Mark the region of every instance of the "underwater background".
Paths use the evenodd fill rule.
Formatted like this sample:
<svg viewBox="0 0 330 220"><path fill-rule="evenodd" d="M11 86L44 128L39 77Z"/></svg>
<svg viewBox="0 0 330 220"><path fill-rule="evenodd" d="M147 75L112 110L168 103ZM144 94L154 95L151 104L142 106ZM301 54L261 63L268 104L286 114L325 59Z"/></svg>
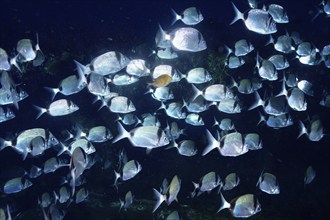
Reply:
<svg viewBox="0 0 330 220"><path fill-rule="evenodd" d="M94 145L102 159L84 173L86 180L85 186L89 192L88 198L83 202L62 207L65 212L64 219L163 219L174 210L178 211L182 219L234 219L228 210L216 213L221 204L220 195L214 191L192 198L188 197L194 189L191 181L197 182L208 171L214 171L223 179L228 173L236 172L241 180L237 188L224 193L224 197L231 199L246 193L256 194L263 210L249 219L327 219L330 193L330 173L329 108L319 105L324 90L330 89L330 70L322 64L315 66L302 65L293 61L291 68L313 83L314 97L308 97L308 110L303 112L295 112L292 116L295 121L307 120L316 114L322 121L325 135L320 141L312 142L305 135L298 139L299 129L297 123L290 127L275 129L268 127L264 124L258 125L259 118L257 110L225 115L234 121L236 129L242 133L254 132L260 134L263 144L263 149L233 158L221 156L216 149L203 157L201 153L207 144L204 130L212 128L214 115L222 119L224 113L220 113L213 107L202 114L206 126L196 127L178 121L180 128L186 128L184 138L194 140L198 150L194 157L185 157L178 154L176 150L155 149L147 155L144 149L132 147L127 139L112 144L111 140ZM52 117L46 114L36 120L37 112L33 105L46 107L51 101L50 95L43 87L57 87L62 79L74 73L76 68L73 59L85 64L95 57L108 51L119 51L131 59L136 58L145 59L151 69L160 64L170 64L184 73L193 67L202 66L210 71L215 82L228 82L226 74L238 74L250 71L254 64L256 53L250 54L247 59L248 68L244 67L237 70L230 70L225 66L226 54L224 45L233 45L238 39L248 39L265 58L273 53L271 46L264 46L269 39L269 35L259 35L246 29L242 21L229 25L235 15L230 1L177 1L127 1L18 1L2 0L0 16L0 48L6 48L8 54L14 51L17 41L24 38L35 40L38 32L40 47L45 56L45 62L39 67L23 65L23 73L14 73L14 79L29 94L28 98L20 102L18 110L14 110L16 118L0 124L0 138L11 139L24 130L39 127L51 130L55 137L61 137L64 130L69 129L77 123L84 128L100 125L107 126L116 137L117 133L117 115L104 108L99 111L100 103L93 104L95 97L85 89L69 98L79 106L78 111L70 115L58 117ZM177 60L160 60L150 53L155 47L155 37L159 24L165 29L169 28L173 19L171 8L179 12L193 5L203 13L204 20L195 27L202 33L207 45L207 50L195 53L183 53ZM298 32L303 39L320 48L330 43L330 20L323 14L312 20L318 9L320 1L314 0L290 1L259 1L258 5L274 3L284 6L290 19L289 23L280 25L275 36L294 31ZM5 209L6 205L10 205L13 219L44 219L37 200L43 192L51 192L59 188L59 177L64 176L69 172L67 168L62 168L53 173L40 175L30 188L16 194L6 195L0 191L0 207ZM0 183L4 184L8 179L21 175L33 164L41 166L48 158L56 156L56 152L47 151L39 157L22 160L21 156L11 149L5 149L0 152ZM114 89L134 101L137 115L148 112L154 114L161 104L148 95L144 95L148 79L141 79L138 83ZM151 213L155 202L152 188L159 188L164 178L170 179L177 174L182 181L178 201L169 206L162 204L155 213ZM125 148L128 158L134 159L142 163L142 170L134 179L120 183L118 191L113 185L115 178L113 170L117 170L118 156L121 148ZM264 169L276 175L281 188L280 195L269 195L260 191L255 185ZM124 197L130 189L134 195L133 205L126 210L118 211L120 206L119 199ZM172 89L184 97L190 96L190 85L183 80ZM304 185L305 170L311 165L316 170L316 177L310 184ZM233 2L243 11L249 8L247 1L239 0ZM164 129L169 118L162 111L158 116ZM111 164L109 168L103 169L104 159ZM185 26L181 21L177 21L175 27ZM250 103L253 97L242 97ZM273 88L269 83L262 88Z"/></svg>

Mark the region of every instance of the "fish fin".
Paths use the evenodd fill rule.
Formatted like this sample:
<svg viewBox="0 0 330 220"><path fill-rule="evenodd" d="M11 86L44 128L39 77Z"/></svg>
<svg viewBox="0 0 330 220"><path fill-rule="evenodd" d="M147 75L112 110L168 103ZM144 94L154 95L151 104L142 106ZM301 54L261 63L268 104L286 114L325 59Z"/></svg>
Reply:
<svg viewBox="0 0 330 220"><path fill-rule="evenodd" d="M122 127L121 123L118 123L118 136L117 134L116 138L113 139L112 143L115 143L120 140L125 138L129 138L130 136L129 132L127 132L123 126Z"/></svg>
<svg viewBox="0 0 330 220"><path fill-rule="evenodd" d="M87 79L85 75L85 72L83 72L87 70L85 70L80 66L78 62L74 60L75 64L76 62L78 76L78 80L77 87L80 89L84 88L87 84Z"/></svg>
<svg viewBox="0 0 330 220"><path fill-rule="evenodd" d="M220 194L221 200L221 205L217 212L217 213L224 209L227 209L231 207L230 203L227 202L223 196L221 192Z"/></svg>
<svg viewBox="0 0 330 220"><path fill-rule="evenodd" d="M283 80L282 84L282 88L280 92L280 93L275 96L276 97L284 95L284 96L288 97L288 90L286 88L286 84L284 80Z"/></svg>
<svg viewBox="0 0 330 220"><path fill-rule="evenodd" d="M258 92L257 91L253 94L255 94L255 101L248 109L249 111L254 109L260 106L264 107L264 102L265 104L264 100L262 100Z"/></svg>
<svg viewBox="0 0 330 220"><path fill-rule="evenodd" d="M34 105L33 105L36 109L38 112L36 119L36 120L42 116L46 111L47 113L47 109Z"/></svg>
<svg viewBox="0 0 330 220"><path fill-rule="evenodd" d="M1 151L7 147L12 146L12 142L10 141L6 141L5 139L1 138L0 139L0 151Z"/></svg>
<svg viewBox="0 0 330 220"><path fill-rule="evenodd" d="M231 23L229 24L231 25L235 23L236 21L240 20L244 20L244 16L242 12L238 10L238 9L233 2L231 2L234 10L235 12L235 16Z"/></svg>
<svg viewBox="0 0 330 220"><path fill-rule="evenodd" d="M16 56L10 59L10 64L14 66L18 69L21 74L22 72L22 71L17 62L18 53Z"/></svg>
<svg viewBox="0 0 330 220"><path fill-rule="evenodd" d="M191 99L191 100L195 100L198 96L203 95L203 92L198 89L195 85L191 84L191 86L193 90L193 95Z"/></svg>
<svg viewBox="0 0 330 220"><path fill-rule="evenodd" d="M219 149L220 147L220 142L214 138L208 129L206 131L206 135L208 140L208 144L206 148L204 150L202 154L202 156L204 156L214 149L217 148Z"/></svg>
<svg viewBox="0 0 330 220"><path fill-rule="evenodd" d="M59 156L63 154L64 152L68 152L70 154L72 153L70 152L68 147L64 144L61 142L59 142L60 148L59 153L58 151L57 156Z"/></svg>
<svg viewBox="0 0 330 220"><path fill-rule="evenodd" d="M60 92L60 89L56 88L46 87L43 88L45 89L51 93L51 101L55 98L56 94Z"/></svg>
<svg viewBox="0 0 330 220"><path fill-rule="evenodd" d="M71 168L70 172L72 180L72 189L71 196L73 197L75 193L76 181L75 183L76 179L75 172L76 168L74 167L75 168ZM70 164L71 166L71 161ZM72 159L71 160L72 162Z"/></svg>
<svg viewBox="0 0 330 220"><path fill-rule="evenodd" d="M260 112L258 112L260 118L257 124L257 126L263 122L267 121L266 120L264 115Z"/></svg>
<svg viewBox="0 0 330 220"><path fill-rule="evenodd" d="M77 70L79 71L80 68L80 71L85 75L89 75L91 72L89 65L86 65L86 66L78 62L79 61L74 60L74 61L76 65Z"/></svg>
<svg viewBox="0 0 330 220"><path fill-rule="evenodd" d="M270 39L266 42L265 46L266 46L270 44L274 44L275 40L274 42L274 39L270 33L269 38Z"/></svg>
<svg viewBox="0 0 330 220"><path fill-rule="evenodd" d="M173 14L173 19L171 23L171 26L173 26L176 22L177 21L182 19L182 15L181 17L173 8L171 8L172 16Z"/></svg>
<svg viewBox="0 0 330 220"><path fill-rule="evenodd" d="M301 137L302 135L307 134L307 130L305 126L302 122L302 121L299 120L298 122L299 126L299 130L300 132L298 136L297 135L297 139Z"/></svg>
<svg viewBox="0 0 330 220"><path fill-rule="evenodd" d="M228 47L225 43L224 46L226 51L226 55L225 55L227 59L232 52L233 54L233 51L230 47L229 49L229 45Z"/></svg>
<svg viewBox="0 0 330 220"><path fill-rule="evenodd" d="M164 195L159 192L155 189L153 187L154 194L156 198L156 200L157 200L152 212L153 213L157 210L160 205L166 200L166 195Z"/></svg>

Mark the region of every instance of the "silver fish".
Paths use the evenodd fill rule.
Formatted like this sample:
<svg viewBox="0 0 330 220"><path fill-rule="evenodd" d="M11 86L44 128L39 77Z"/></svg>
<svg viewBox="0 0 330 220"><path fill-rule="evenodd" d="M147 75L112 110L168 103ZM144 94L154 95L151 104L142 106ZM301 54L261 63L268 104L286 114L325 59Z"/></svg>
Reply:
<svg viewBox="0 0 330 220"><path fill-rule="evenodd" d="M57 88L53 88L45 87L47 90L51 92L52 97L51 99L53 100L57 93L60 93L66 96L78 93L79 92L86 87L87 83L87 80L85 76L82 72L79 67L77 67L78 71L78 76L76 75L71 75L63 79L59 84Z"/></svg>
<svg viewBox="0 0 330 220"><path fill-rule="evenodd" d="M256 214L261 211L261 206L258 200L255 195L251 194L246 194L238 197L232 200L230 203L225 200L222 194L221 195L222 204L220 207L218 211L219 212L224 209L228 209L230 210L233 217L238 218L247 218L252 216Z"/></svg>
<svg viewBox="0 0 330 220"><path fill-rule="evenodd" d="M244 142L242 134L238 132L235 132L227 134L223 137L222 137L221 141L216 140L212 135L209 130L206 130L207 140L208 138L208 144L206 148L204 150L202 154L203 156L207 154L214 149L217 148L222 156L227 156L234 157L242 155L248 152L248 150L249 150L247 146Z"/></svg>
<svg viewBox="0 0 330 220"><path fill-rule="evenodd" d="M15 116L15 115L13 111L8 107L4 108L5 107L0 106L0 123L3 122L10 120L16 117Z"/></svg>
<svg viewBox="0 0 330 220"><path fill-rule="evenodd" d="M225 65L229 67L227 68L234 69L235 69L245 64L245 60L241 57L238 57L234 55L230 55L227 60L226 59Z"/></svg>
<svg viewBox="0 0 330 220"><path fill-rule="evenodd" d="M271 43L274 44L274 49L277 51L288 54L295 50L295 47L291 44L293 44L293 42L292 38L288 35L282 35L277 38L276 43L272 37L271 35L269 41L266 45L271 44Z"/></svg>
<svg viewBox="0 0 330 220"><path fill-rule="evenodd" d="M244 136L244 144L248 146L246 147L250 150L258 150L263 148L263 144L259 134L255 133L249 133L245 135Z"/></svg>
<svg viewBox="0 0 330 220"><path fill-rule="evenodd" d="M313 92L314 93L312 89L313 85L309 81L305 80L301 80L297 83L297 87L303 92L307 95L312 96L313 96Z"/></svg>
<svg viewBox="0 0 330 220"><path fill-rule="evenodd" d="M169 87L159 87L155 88L149 88L149 91L145 92L148 93L152 93L151 97L157 100L162 102L165 101L169 100L174 99L174 95L172 91Z"/></svg>
<svg viewBox="0 0 330 220"><path fill-rule="evenodd" d="M67 99L58 99L60 100L53 101L47 108L43 108L34 105L39 112L38 111L37 119L42 115L47 112L49 115L54 116L62 116L70 114L78 110L79 110L79 108L76 104L71 101Z"/></svg>
<svg viewBox="0 0 330 220"><path fill-rule="evenodd" d="M235 17L231 23L229 24L234 24L235 22L239 20L243 20L245 25L247 28L249 30L259 34L269 34L276 33L277 29L276 24L273 19L269 13L261 9L251 9L244 13L240 12L234 4L235 3L232 3L235 13Z"/></svg>
<svg viewBox="0 0 330 220"><path fill-rule="evenodd" d="M174 68L170 65L159 65L155 67L152 73L152 78L155 79L156 79L161 76L165 74L171 76L172 78L171 82L177 82L181 80L181 74Z"/></svg>
<svg viewBox="0 0 330 220"><path fill-rule="evenodd" d="M234 55L239 57L240 56L244 56L248 54L254 50L254 46L249 42L245 39L242 39L240 40L236 42L235 41L234 49L235 47L234 51Z"/></svg>
<svg viewBox="0 0 330 220"><path fill-rule="evenodd" d="M113 136L109 129L107 127L103 126L97 126L90 129L89 130L86 135L86 139L91 142L95 142L99 143L104 142L113 138Z"/></svg>
<svg viewBox="0 0 330 220"><path fill-rule="evenodd" d="M258 69L258 73L261 78L271 81L274 81L278 79L278 73L274 65L271 61L263 59L260 64L259 60L259 56L257 54L257 62L256 66Z"/></svg>
<svg viewBox="0 0 330 220"><path fill-rule="evenodd" d="M200 10L195 7L190 7L188 8L187 8L180 14L177 13L172 9L171 8L174 19L172 22L172 26L177 20L181 20L184 24L189 25L195 25L201 22L204 18L200 11Z"/></svg>
<svg viewBox="0 0 330 220"><path fill-rule="evenodd" d="M120 207L119 212L123 207L125 211L126 210L133 204L133 198L134 198L131 191L129 191L125 194L125 198L122 202L122 200L120 200Z"/></svg>
<svg viewBox="0 0 330 220"><path fill-rule="evenodd" d="M213 105L214 104L207 101L202 97L204 96L199 96L190 102L188 103L187 104L184 100L184 105L189 112L196 113L200 113L205 111L208 110L211 105Z"/></svg>
<svg viewBox="0 0 330 220"><path fill-rule="evenodd" d="M58 196L57 202L58 201L62 204L67 202L70 198L71 197L70 192L67 186L63 186L59 189Z"/></svg>
<svg viewBox="0 0 330 220"><path fill-rule="evenodd" d="M32 165L28 173L28 177L32 179L39 177L43 172L41 168L37 166L33 165Z"/></svg>
<svg viewBox="0 0 330 220"><path fill-rule="evenodd" d="M172 212L167 216L165 220L180 220L181 219L177 211L174 211Z"/></svg>
<svg viewBox="0 0 330 220"><path fill-rule="evenodd" d="M111 112L118 113L129 113L135 111L136 109L134 105L131 100L130 101L127 97L121 96L115 96L117 97L113 97L108 103L108 107Z"/></svg>
<svg viewBox="0 0 330 220"><path fill-rule="evenodd" d="M189 27L182 27L172 31L169 35L164 36L164 38L170 40L171 44L173 48L180 51L197 52L207 49L206 41L204 39L202 35L197 29Z"/></svg>
<svg viewBox="0 0 330 220"><path fill-rule="evenodd" d="M194 94L193 97L194 100L197 96L202 95L206 101L217 102L226 100L231 99L233 99L235 96L233 91L223 84L214 84L207 87L202 91L198 90L193 84L192 86Z"/></svg>
<svg viewBox="0 0 330 220"><path fill-rule="evenodd" d="M220 177L215 172L211 171L203 176L200 180L199 183L192 182L194 186L194 190L191 194L191 197L194 197L196 194L197 189L198 191L197 196L201 195L204 192L209 192L213 190L215 188L219 186L222 187L222 182Z"/></svg>
<svg viewBox="0 0 330 220"><path fill-rule="evenodd" d="M139 81L139 78L135 76L124 73L119 73L115 74L111 81L114 85L119 86L124 86L129 85L135 83Z"/></svg>
<svg viewBox="0 0 330 220"><path fill-rule="evenodd" d="M129 114L125 114L124 116L118 116L117 120L115 121L121 121L123 124L128 125L132 125L136 124L141 123L141 120L135 115L131 113L127 113Z"/></svg>
<svg viewBox="0 0 330 220"><path fill-rule="evenodd" d="M130 160L124 165L122 171L119 173L118 174L115 170L115 181L114 185L116 185L119 178L123 181L125 181L133 178L142 170L142 166L141 165L138 161L134 160Z"/></svg>
<svg viewBox="0 0 330 220"><path fill-rule="evenodd" d="M288 23L289 21L289 19L287 13L284 8L280 5L276 4L271 4L267 7L268 9L268 13L272 16L273 20L277 23Z"/></svg>
<svg viewBox="0 0 330 220"><path fill-rule="evenodd" d="M256 90L253 87L252 81L249 79L242 79L237 83L233 78L232 82L233 80L233 87L236 87L238 91L239 92L243 94L251 94Z"/></svg>
<svg viewBox="0 0 330 220"><path fill-rule="evenodd" d="M277 70L281 70L286 69L291 66L290 65L288 61L285 57L285 56L281 54L278 54L271 56L268 60L273 63L276 69Z"/></svg>
<svg viewBox="0 0 330 220"><path fill-rule="evenodd" d="M181 186L181 180L176 174L172 179L168 188L167 195L166 203L169 205L174 201L178 201L177 197L179 192L180 192Z"/></svg>
<svg viewBox="0 0 330 220"><path fill-rule="evenodd" d="M227 191L227 190L231 190L237 186L238 186L240 182L240 178L238 177L236 173L231 173L227 175L224 181L224 186L223 184L222 190Z"/></svg>
<svg viewBox="0 0 330 220"><path fill-rule="evenodd" d="M168 60L178 58L178 55L176 51L174 51L172 47L163 48L159 47L153 51L153 54L155 54L161 59L170 59Z"/></svg>
<svg viewBox="0 0 330 220"><path fill-rule="evenodd" d="M33 156L37 156L43 154L46 149L48 148L47 144L45 140L42 136L38 136L34 138L31 141L31 150L30 154Z"/></svg>
<svg viewBox="0 0 330 220"><path fill-rule="evenodd" d="M38 200L39 205L44 208L49 207L53 201L54 199L48 192L44 192Z"/></svg>
<svg viewBox="0 0 330 220"><path fill-rule="evenodd" d="M127 66L130 60L124 55L122 53L115 51L110 51L108 52L103 54L93 59L89 65L85 66L84 65L83 71L86 76L92 72L103 76L113 74L118 72Z"/></svg>
<svg viewBox="0 0 330 220"><path fill-rule="evenodd" d="M297 138L298 138L304 134L306 134L309 140L312 141L320 141L324 136L324 131L323 126L321 120L316 117L312 120L311 120L310 124L307 129L304 124L300 121L299 122L299 128L300 132Z"/></svg>
<svg viewBox="0 0 330 220"><path fill-rule="evenodd" d="M307 101L305 95L301 90L297 88L293 88L293 89L288 96L288 104L293 110L298 111L306 111L307 109Z"/></svg>
<svg viewBox="0 0 330 220"><path fill-rule="evenodd" d="M186 116L185 121L185 122L191 125L196 126L203 126L204 124L204 122L201 116L195 113L190 113Z"/></svg>
<svg viewBox="0 0 330 220"><path fill-rule="evenodd" d="M130 61L126 67L126 72L131 75L133 76L142 77L150 75L150 69L146 67L146 65L145 60L139 59L134 59Z"/></svg>
<svg viewBox="0 0 330 220"><path fill-rule="evenodd" d="M304 185L310 184L315 178L316 174L315 170L312 166L308 166L308 168L306 170L304 180Z"/></svg>
<svg viewBox="0 0 330 220"><path fill-rule="evenodd" d="M110 80L101 75L93 73L92 72L89 76L88 80L89 80L87 87L89 92L95 95L103 96L107 96L111 94L109 84Z"/></svg>
<svg viewBox="0 0 330 220"><path fill-rule="evenodd" d="M156 116L149 113L146 113L141 116L142 118L142 126L155 126L160 127L161 125L159 121Z"/></svg>
<svg viewBox="0 0 330 220"><path fill-rule="evenodd" d="M298 46L296 50L296 54L299 56L308 56L312 54L314 50L317 52L318 52L320 51L311 44L313 43L307 42L301 42Z"/></svg>
<svg viewBox="0 0 330 220"><path fill-rule="evenodd" d="M175 140L171 140L173 141L173 145L168 148L173 147L177 148L179 154L184 156L188 156L188 157L196 155L197 151L197 148L194 141L190 140L185 140L181 141L178 143L175 142Z"/></svg>
<svg viewBox="0 0 330 220"><path fill-rule="evenodd" d="M92 143L86 139L84 138L79 138L81 139L74 140L74 141L70 143L69 147L64 147L67 152L71 155L72 155L76 148L82 148L86 154L91 154L95 152L96 150Z"/></svg>
<svg viewBox="0 0 330 220"><path fill-rule="evenodd" d="M183 105L181 103L177 102L173 102L166 105L162 102L161 105L161 107L157 110L164 109L167 115L168 116L172 118L179 119L185 119L186 117L186 113L182 111Z"/></svg>
<svg viewBox="0 0 330 220"><path fill-rule="evenodd" d="M168 144L169 144L169 140L165 133L161 128L154 126L141 126L134 129L129 132L128 132L124 129L120 123L118 123L118 130L119 134L117 136L113 141L113 143L115 143L120 140L126 138L128 138L132 145L136 147L148 148L147 149L147 150L151 150L151 149L164 146Z"/></svg>
<svg viewBox="0 0 330 220"><path fill-rule="evenodd" d="M22 177L19 177L8 180L4 185L2 191L6 194L10 194L17 193L23 190L32 186L32 182L26 178Z"/></svg>
<svg viewBox="0 0 330 220"><path fill-rule="evenodd" d="M210 81L212 80L212 76L211 75L205 68L199 67L198 68L194 68L188 71L187 74L182 76L182 77L186 79L188 83L199 84L205 83Z"/></svg>
<svg viewBox="0 0 330 220"><path fill-rule="evenodd" d="M231 119L227 118L222 119L220 122L215 118L214 119L214 125L212 126L217 126L222 130L228 131L233 130L235 130L235 126Z"/></svg>
<svg viewBox="0 0 330 220"><path fill-rule="evenodd" d="M89 194L89 193L86 187L81 187L83 188L80 188L77 192L75 196L75 203L77 204L82 202L86 200Z"/></svg>
<svg viewBox="0 0 330 220"><path fill-rule="evenodd" d="M31 61L35 59L37 55L36 52L36 50L34 50L32 41L29 39L22 39L17 42L17 46L16 49L19 54L22 57L20 58L22 62L26 62Z"/></svg>
<svg viewBox="0 0 330 220"><path fill-rule="evenodd" d="M43 173L47 174L48 173L54 172L58 169L62 167L68 167L69 165L67 162L62 159L56 157L52 157L45 161L45 162L43 166Z"/></svg>
<svg viewBox="0 0 330 220"><path fill-rule="evenodd" d="M294 123L292 118L290 114L286 113L288 114L277 115L279 116L269 115L267 119L266 119L262 116L261 115L260 120L258 124L263 121L266 121L267 126L270 127L274 128L276 129L290 126Z"/></svg>
<svg viewBox="0 0 330 220"><path fill-rule="evenodd" d="M280 189L279 184L276 177L272 174L265 172L263 172L260 176L256 185L258 186L260 190L268 194L278 194L280 193Z"/></svg>
<svg viewBox="0 0 330 220"><path fill-rule="evenodd" d="M218 103L217 108L220 112L223 112L229 114L233 114L240 113L242 111L242 107L237 98L233 98L231 99L227 99L223 100Z"/></svg>
<svg viewBox="0 0 330 220"><path fill-rule="evenodd" d="M11 66L11 64L8 59L8 55L6 51L4 49L0 48L0 71L5 70L3 71L7 71L10 70Z"/></svg>

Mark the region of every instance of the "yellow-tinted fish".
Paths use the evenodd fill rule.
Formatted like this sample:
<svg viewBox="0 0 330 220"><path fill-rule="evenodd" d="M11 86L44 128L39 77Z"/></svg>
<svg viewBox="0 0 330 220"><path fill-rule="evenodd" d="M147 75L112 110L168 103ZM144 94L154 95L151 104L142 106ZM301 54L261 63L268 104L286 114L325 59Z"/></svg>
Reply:
<svg viewBox="0 0 330 220"><path fill-rule="evenodd" d="M152 83L149 83L150 86L157 87L164 87L168 85L172 80L172 77L170 75L164 74L162 75L161 75L155 79Z"/></svg>

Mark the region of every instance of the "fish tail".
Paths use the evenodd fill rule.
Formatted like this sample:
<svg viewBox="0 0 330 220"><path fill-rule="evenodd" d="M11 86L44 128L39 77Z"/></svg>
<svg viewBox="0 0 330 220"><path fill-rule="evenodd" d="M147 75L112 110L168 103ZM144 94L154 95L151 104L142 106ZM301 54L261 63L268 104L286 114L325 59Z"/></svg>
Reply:
<svg viewBox="0 0 330 220"><path fill-rule="evenodd" d="M88 65L86 65L86 66L82 64L75 60L73 61L75 62L78 73L80 72L78 71L83 71L81 72L85 75L89 75L91 72L91 71Z"/></svg>
<svg viewBox="0 0 330 220"><path fill-rule="evenodd" d="M195 100L198 96L203 94L202 91L199 90L195 85L191 84L192 85L193 93L193 98L192 96L191 100Z"/></svg>
<svg viewBox="0 0 330 220"><path fill-rule="evenodd" d="M171 7L172 16L173 14L173 19L171 23L171 26L175 24L176 22L177 21L183 18L172 8Z"/></svg>
<svg viewBox="0 0 330 220"><path fill-rule="evenodd" d="M298 137L297 135L297 139L301 137L303 134L307 134L307 130L303 123L301 123L303 122L299 120L298 124L299 122L299 132L300 130Z"/></svg>
<svg viewBox="0 0 330 220"><path fill-rule="evenodd" d="M22 71L17 62L18 53L16 56L10 59L10 64L14 66L18 69L21 74L22 72Z"/></svg>
<svg viewBox="0 0 330 220"><path fill-rule="evenodd" d="M260 106L264 107L264 100L262 100L258 92L256 90L255 95L255 101L248 109L249 111L254 109Z"/></svg>
<svg viewBox="0 0 330 220"><path fill-rule="evenodd" d="M36 109L38 112L36 119L37 119L46 112L47 112L47 109L34 105L33 105Z"/></svg>
<svg viewBox="0 0 330 220"><path fill-rule="evenodd" d="M208 129L206 131L206 135L208 140L208 144L206 148L204 150L202 154L202 156L204 156L214 149L216 148L220 148L220 142L215 139L212 135Z"/></svg>
<svg viewBox="0 0 330 220"><path fill-rule="evenodd" d="M242 12L240 12L233 2L231 2L234 10L235 12L235 16L231 23L229 24L231 25L235 23L235 22L239 20L243 20L244 19L243 15L244 16Z"/></svg>
<svg viewBox="0 0 330 220"><path fill-rule="evenodd" d="M122 127L121 123L118 123L118 136L117 134L116 138L113 139L112 143L115 143L120 140L125 138L129 138L130 136L129 132L127 132L123 126Z"/></svg>
<svg viewBox="0 0 330 220"><path fill-rule="evenodd" d="M166 199L166 195L164 195L159 192L155 189L153 187L154 194L156 198L156 200L157 200L152 212L154 213L158 208Z"/></svg>
<svg viewBox="0 0 330 220"><path fill-rule="evenodd" d="M46 89L51 95L51 101L55 98L56 94L60 91L58 88L44 87L44 89Z"/></svg>
<svg viewBox="0 0 330 220"><path fill-rule="evenodd" d="M230 208L230 203L227 202L223 196L221 192L220 194L221 200L221 205L217 212L217 213L224 209L226 209Z"/></svg>

